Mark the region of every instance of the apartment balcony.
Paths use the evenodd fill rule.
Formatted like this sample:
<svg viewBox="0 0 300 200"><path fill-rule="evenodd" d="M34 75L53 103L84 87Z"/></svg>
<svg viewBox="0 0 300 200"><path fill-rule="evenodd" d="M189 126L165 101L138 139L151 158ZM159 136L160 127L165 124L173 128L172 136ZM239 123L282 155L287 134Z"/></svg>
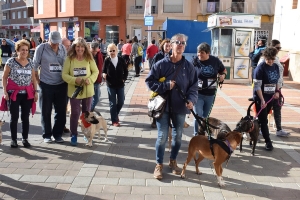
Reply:
<svg viewBox="0 0 300 200"><path fill-rule="evenodd" d="M6 10L11 8L11 4L9 3L5 3L7 4L2 4L1 7L2 10Z"/></svg>
<svg viewBox="0 0 300 200"><path fill-rule="evenodd" d="M130 6L130 9L128 14L140 15L144 15L144 6ZM158 13L157 6L152 6L151 11L152 14L156 14Z"/></svg>
<svg viewBox="0 0 300 200"><path fill-rule="evenodd" d="M7 20L2 20L2 25L10 25L11 24L10 19L5 19Z"/></svg>
<svg viewBox="0 0 300 200"><path fill-rule="evenodd" d="M275 11L275 4L268 2L238 2L234 3L224 2L203 2L198 5L197 9L197 13L200 14L207 15L205 14L220 13L226 13L230 12L237 13L245 13L259 15L274 15Z"/></svg>

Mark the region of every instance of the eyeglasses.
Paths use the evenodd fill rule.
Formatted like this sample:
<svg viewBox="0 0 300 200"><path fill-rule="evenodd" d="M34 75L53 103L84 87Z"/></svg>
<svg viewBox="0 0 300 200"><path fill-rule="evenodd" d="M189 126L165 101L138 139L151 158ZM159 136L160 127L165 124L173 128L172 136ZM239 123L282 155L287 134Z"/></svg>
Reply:
<svg viewBox="0 0 300 200"><path fill-rule="evenodd" d="M177 45L181 45L179 44L183 45L186 45L187 44L186 41L181 41L175 40L177 41L173 41L171 42L176 44Z"/></svg>
<svg viewBox="0 0 300 200"><path fill-rule="evenodd" d="M115 50L111 50L108 52L112 53L110 52L115 52Z"/></svg>
<svg viewBox="0 0 300 200"><path fill-rule="evenodd" d="M278 50L281 50L282 47L274 47Z"/></svg>

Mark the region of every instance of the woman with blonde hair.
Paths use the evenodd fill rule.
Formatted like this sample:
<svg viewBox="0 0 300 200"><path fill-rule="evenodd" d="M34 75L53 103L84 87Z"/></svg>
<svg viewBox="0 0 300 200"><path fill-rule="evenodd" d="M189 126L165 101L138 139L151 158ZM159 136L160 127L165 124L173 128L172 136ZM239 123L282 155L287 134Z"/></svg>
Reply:
<svg viewBox="0 0 300 200"><path fill-rule="evenodd" d="M18 148L17 139L17 127L19 116L19 111L21 106L22 133L22 142L24 147L28 148L32 145L28 142L29 125L29 121L30 109L34 114L36 105L35 104L38 98L37 87L37 82L35 78L34 64L30 58L29 60L29 51L30 45L28 41L23 39L15 43L15 48L17 53L17 57L8 59L5 65L4 72L2 78L3 93L4 95L2 99L1 106L2 111L9 110L11 117L10 121L11 139L11 148ZM6 106L4 105L6 102Z"/></svg>
<svg viewBox="0 0 300 200"><path fill-rule="evenodd" d="M79 37L73 43L68 53L68 55L64 63L62 75L63 80L68 83L68 96L70 97L71 111L70 121L71 141L72 146L77 146L77 139L78 131L77 133L78 120L81 112L90 111L90 107L93 95L94 95L94 83L98 76L99 72L95 62L92 55L86 42L83 38ZM79 86L83 87L82 91L75 98L71 98L72 95ZM80 105L81 103L82 109L81 109Z"/></svg>
<svg viewBox="0 0 300 200"><path fill-rule="evenodd" d="M112 125L116 127L119 127L120 125L118 116L123 105L125 100L124 91L125 82L127 78L128 74L127 64L125 62L123 58L117 56L118 51L116 45L112 43L108 45L107 50L109 57L106 58L104 62L103 74L103 78L106 79L108 94L109 98L110 110Z"/></svg>

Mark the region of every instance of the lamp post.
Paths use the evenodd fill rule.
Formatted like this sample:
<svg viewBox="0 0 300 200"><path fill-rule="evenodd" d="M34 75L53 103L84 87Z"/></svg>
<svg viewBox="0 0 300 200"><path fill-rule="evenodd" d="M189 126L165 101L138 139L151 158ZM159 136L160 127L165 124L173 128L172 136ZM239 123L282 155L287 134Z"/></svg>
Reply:
<svg viewBox="0 0 300 200"><path fill-rule="evenodd" d="M112 44L113 42L112 41L112 37L111 36L113 32L114 31L109 31L110 35L110 39Z"/></svg>

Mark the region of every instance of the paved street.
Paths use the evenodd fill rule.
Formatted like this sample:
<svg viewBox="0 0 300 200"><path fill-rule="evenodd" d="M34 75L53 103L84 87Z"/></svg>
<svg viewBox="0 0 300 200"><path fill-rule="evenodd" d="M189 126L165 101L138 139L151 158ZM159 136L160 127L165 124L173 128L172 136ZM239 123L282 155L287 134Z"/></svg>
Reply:
<svg viewBox="0 0 300 200"><path fill-rule="evenodd" d="M264 143L258 143L255 157L250 156L250 149L248 144L244 144L244 152L235 151L224 170L223 175L226 186L222 188L218 187L212 161L205 160L200 163L200 170L204 174L196 176L194 163L190 162L186 172L187 178L182 180L178 175L173 175L168 167L169 153L166 149L164 163L164 178L160 181L153 178L153 172L155 165L155 145L157 130L151 128L146 106L149 94L144 82L147 71L138 78L131 77L126 84L126 96L125 103L120 116L121 127L109 127L108 135L110 143L94 138L93 147L86 147L82 135L78 138L79 144L76 148L69 145L70 136L64 133L65 144L43 144L40 122L40 109L30 120L31 124L29 138L32 148L28 149L21 146L21 123L19 123L19 149L10 149L10 139L9 124L7 123L2 127L3 137L3 142L0 148L0 199L67 199L74 200L85 199L160 200L179 199L190 200L210 199L214 200L225 199L300 199L300 83L285 80L282 92L285 98L285 104L282 111L282 121L283 129L291 132L291 136L287 138L276 137L274 129L270 127L274 148L272 152L264 151ZM240 84L224 84L222 89L218 91L216 100L211 116L224 121L232 128L245 115L249 103L247 99L252 96L252 89L250 85ZM184 130L182 146L177 161L181 168L187 156L188 144L194 128L191 126ZM96 109L100 111L110 125L106 86L101 86L101 101ZM192 126L194 117L190 116L185 120ZM6 113L3 119L9 123L9 117ZM69 116L67 120L69 127Z"/></svg>

